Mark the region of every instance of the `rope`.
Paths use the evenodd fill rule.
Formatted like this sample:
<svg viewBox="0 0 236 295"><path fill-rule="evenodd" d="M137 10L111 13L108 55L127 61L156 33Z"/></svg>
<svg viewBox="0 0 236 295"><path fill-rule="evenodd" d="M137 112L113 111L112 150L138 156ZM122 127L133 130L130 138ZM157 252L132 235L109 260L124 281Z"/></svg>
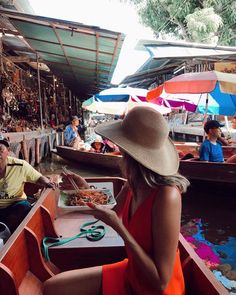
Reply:
<svg viewBox="0 0 236 295"><path fill-rule="evenodd" d="M42 254L44 257L46 261L50 261L49 252L49 248L65 244L75 239L84 237L88 239L90 241L97 241L101 239L105 236L106 230L104 226L102 225L94 225L100 220L96 220L94 221L85 223L80 226L80 233L72 237L68 238L60 238L48 237L44 237L42 241ZM89 226L91 227L87 228L85 228Z"/></svg>

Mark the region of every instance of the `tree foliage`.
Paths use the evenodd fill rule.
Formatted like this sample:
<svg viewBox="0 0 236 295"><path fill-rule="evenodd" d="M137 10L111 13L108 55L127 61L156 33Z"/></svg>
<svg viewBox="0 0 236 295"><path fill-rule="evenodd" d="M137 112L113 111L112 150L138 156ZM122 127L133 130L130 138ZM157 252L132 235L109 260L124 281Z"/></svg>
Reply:
<svg viewBox="0 0 236 295"><path fill-rule="evenodd" d="M153 30L157 36L170 36L188 41L206 43L211 44L236 46L236 0L130 0L135 6L143 24Z"/></svg>

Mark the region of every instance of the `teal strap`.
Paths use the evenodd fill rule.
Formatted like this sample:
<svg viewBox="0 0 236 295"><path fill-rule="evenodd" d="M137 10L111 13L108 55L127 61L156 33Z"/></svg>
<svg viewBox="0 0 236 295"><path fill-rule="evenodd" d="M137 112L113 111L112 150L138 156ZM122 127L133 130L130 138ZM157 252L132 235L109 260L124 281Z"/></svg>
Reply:
<svg viewBox="0 0 236 295"><path fill-rule="evenodd" d="M65 244L75 239L83 237L87 238L90 241L97 241L103 238L106 232L105 226L101 225L94 225L100 220L96 220L94 221L85 223L80 226L80 233L72 237L68 238L60 238L48 237L44 237L42 243L42 253L46 260L46 261L50 261L49 254L49 248Z"/></svg>

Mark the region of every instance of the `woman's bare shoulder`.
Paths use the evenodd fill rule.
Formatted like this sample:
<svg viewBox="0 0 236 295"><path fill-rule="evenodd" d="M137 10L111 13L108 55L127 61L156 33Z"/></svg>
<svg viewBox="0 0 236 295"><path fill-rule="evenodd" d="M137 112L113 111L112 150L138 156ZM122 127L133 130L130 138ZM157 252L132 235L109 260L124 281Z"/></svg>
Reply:
<svg viewBox="0 0 236 295"><path fill-rule="evenodd" d="M169 203L171 206L171 203L175 204L181 200L181 194L179 188L175 186L163 185L165 186L160 186L160 187L157 193L157 197L155 199L155 203L159 203L162 202Z"/></svg>

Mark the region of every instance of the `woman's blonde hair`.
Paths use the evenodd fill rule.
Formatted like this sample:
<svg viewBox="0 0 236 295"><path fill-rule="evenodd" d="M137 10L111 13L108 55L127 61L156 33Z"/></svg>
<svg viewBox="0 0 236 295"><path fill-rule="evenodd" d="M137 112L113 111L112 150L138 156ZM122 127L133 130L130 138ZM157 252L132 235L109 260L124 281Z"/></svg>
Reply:
<svg viewBox="0 0 236 295"><path fill-rule="evenodd" d="M178 173L168 176L164 176L160 175L145 167L130 156L126 153L122 153L123 155L123 160L122 171L124 175L127 179L131 189L134 193L136 191L138 186L142 183L146 184L149 187L154 188L160 185L176 186L180 191L182 193L186 192L187 188L190 184L188 180L185 177Z"/></svg>

